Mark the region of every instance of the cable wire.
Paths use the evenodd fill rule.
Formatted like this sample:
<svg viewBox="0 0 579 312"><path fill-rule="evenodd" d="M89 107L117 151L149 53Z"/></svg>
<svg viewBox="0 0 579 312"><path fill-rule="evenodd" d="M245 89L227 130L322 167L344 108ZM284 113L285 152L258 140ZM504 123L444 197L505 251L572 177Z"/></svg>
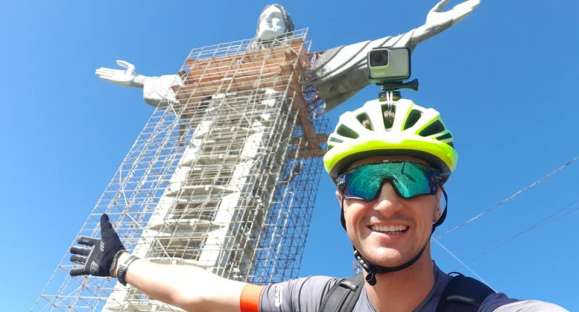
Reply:
<svg viewBox="0 0 579 312"><path fill-rule="evenodd" d="M476 272L462 260L448 248L437 239L434 237L432 237L432 240L442 249L447 253L455 260L465 268L480 281L482 282L494 290L494 288L484 279Z"/></svg>
<svg viewBox="0 0 579 312"><path fill-rule="evenodd" d="M574 201L566 205L562 208L551 214L543 218L537 222L529 226L523 230L518 232L510 237L499 241L493 244L493 246L483 250L479 256L474 259L480 259L497 249L501 246L511 242L516 239L532 231L542 227L546 225L551 224L557 221L561 217L567 216L579 211L579 200L574 200Z"/></svg>
<svg viewBox="0 0 579 312"><path fill-rule="evenodd" d="M469 224L474 222L478 220L487 214L509 203L522 194L538 186L550 178L558 174L569 167L573 164L579 160L579 156L575 156L575 157L567 161L559 166L553 170L542 176L538 179L518 190L498 202L494 205L483 210L474 216L459 224L445 231L441 234L436 236L439 240L445 235L449 234L458 230Z"/></svg>

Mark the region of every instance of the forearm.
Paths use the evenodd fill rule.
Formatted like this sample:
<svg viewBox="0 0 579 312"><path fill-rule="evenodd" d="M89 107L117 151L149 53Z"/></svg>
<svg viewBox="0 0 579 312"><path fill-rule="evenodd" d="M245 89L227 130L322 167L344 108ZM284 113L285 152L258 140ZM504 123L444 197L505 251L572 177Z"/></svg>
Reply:
<svg viewBox="0 0 579 312"><path fill-rule="evenodd" d="M146 77L147 78L149 77L142 75L136 75L132 80L130 84L130 86L134 87L143 88L145 81Z"/></svg>
<svg viewBox="0 0 579 312"><path fill-rule="evenodd" d="M445 23L435 26L434 27L426 24L415 28L406 33L410 34L408 44L407 42L407 47L413 49L420 43L444 31L452 26L452 20L450 20Z"/></svg>
<svg viewBox="0 0 579 312"><path fill-rule="evenodd" d="M225 311L238 312L241 293L244 283L224 279L199 268L182 265L168 265L152 263L146 260L141 259L132 263L129 267L125 278L127 282L152 298L161 301L177 306L188 311ZM121 263L127 255L125 253L118 262Z"/></svg>

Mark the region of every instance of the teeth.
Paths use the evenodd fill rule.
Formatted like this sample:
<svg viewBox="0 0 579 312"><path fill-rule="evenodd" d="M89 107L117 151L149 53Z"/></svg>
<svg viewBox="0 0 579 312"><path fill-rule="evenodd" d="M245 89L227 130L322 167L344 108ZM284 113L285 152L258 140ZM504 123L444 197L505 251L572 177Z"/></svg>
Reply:
<svg viewBox="0 0 579 312"><path fill-rule="evenodd" d="M385 233L392 232L402 232L407 230L408 228L408 226L398 225L389 226L381 225L374 225L370 227L373 231L382 232L387 232Z"/></svg>

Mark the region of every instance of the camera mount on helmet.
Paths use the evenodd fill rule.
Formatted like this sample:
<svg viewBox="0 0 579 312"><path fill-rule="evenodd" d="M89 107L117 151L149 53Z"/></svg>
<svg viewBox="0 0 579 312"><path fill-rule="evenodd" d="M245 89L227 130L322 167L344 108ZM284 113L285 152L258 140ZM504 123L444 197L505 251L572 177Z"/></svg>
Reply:
<svg viewBox="0 0 579 312"><path fill-rule="evenodd" d="M409 48L403 47L398 48L384 47L379 47L371 50L368 54L367 62L369 70L369 81L381 87L381 91L379 95L381 99L385 98L397 100L401 97L400 89L409 89L418 90L418 80L405 81L411 76L411 52Z"/></svg>

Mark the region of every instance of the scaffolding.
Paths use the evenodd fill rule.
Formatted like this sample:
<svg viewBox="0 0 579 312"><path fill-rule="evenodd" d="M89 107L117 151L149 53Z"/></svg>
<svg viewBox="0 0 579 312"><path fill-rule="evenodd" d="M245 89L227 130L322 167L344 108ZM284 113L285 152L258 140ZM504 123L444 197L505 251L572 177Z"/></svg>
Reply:
<svg viewBox="0 0 579 312"><path fill-rule="evenodd" d="M303 84L310 64L309 42L305 28L268 42L259 42L251 39L215 45L192 50L179 71L183 83L174 89L177 101L165 101L157 106L82 227L78 236L99 237L99 218L102 213L108 213L126 248L134 254L154 262L197 266L226 278L261 284L281 281L297 276L307 235L322 165L320 160L327 135L327 121L322 115L324 103L317 98L315 88ZM72 265L66 252L32 310L37 311L181 311L151 299L131 287L123 287L112 278L79 277L71 278L68 273Z"/></svg>

